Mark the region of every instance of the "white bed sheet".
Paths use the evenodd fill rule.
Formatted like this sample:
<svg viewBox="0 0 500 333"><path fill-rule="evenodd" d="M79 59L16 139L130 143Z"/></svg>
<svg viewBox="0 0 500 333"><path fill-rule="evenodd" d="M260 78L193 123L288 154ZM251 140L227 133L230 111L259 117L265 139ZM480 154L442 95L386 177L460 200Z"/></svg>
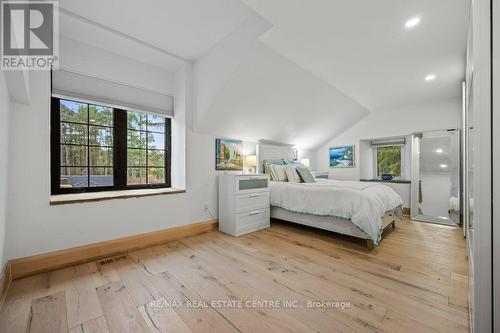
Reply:
<svg viewBox="0 0 500 333"><path fill-rule="evenodd" d="M379 243L383 227L382 218L385 213L402 205L402 198L391 188L382 184L374 183L325 179L317 179L317 183L301 183L271 182L270 186L271 196L271 206L279 207L293 212L324 216L333 216L348 219L371 239L375 245Z"/></svg>

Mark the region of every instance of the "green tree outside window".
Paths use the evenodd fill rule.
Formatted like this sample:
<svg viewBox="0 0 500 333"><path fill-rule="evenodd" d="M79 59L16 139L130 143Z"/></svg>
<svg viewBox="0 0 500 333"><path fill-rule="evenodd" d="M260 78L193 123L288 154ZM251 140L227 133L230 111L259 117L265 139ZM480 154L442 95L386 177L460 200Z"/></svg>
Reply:
<svg viewBox="0 0 500 333"><path fill-rule="evenodd" d="M390 174L395 177L401 177L401 146L388 146L386 147L377 147L377 172L378 176L385 174Z"/></svg>

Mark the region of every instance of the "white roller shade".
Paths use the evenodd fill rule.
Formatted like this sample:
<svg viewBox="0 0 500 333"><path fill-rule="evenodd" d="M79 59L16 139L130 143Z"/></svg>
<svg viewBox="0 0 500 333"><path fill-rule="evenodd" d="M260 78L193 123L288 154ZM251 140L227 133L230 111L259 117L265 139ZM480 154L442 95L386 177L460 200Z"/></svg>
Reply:
<svg viewBox="0 0 500 333"><path fill-rule="evenodd" d="M108 80L62 69L52 71L52 94L57 97L70 98L77 100L98 103L104 105L128 110L148 112L173 117L174 113L173 108L173 97L165 94L146 89Z"/></svg>
<svg viewBox="0 0 500 333"><path fill-rule="evenodd" d="M374 147L393 146L398 146L396 145L402 146L406 144L406 139L404 138L395 138L391 139L371 140L371 146Z"/></svg>

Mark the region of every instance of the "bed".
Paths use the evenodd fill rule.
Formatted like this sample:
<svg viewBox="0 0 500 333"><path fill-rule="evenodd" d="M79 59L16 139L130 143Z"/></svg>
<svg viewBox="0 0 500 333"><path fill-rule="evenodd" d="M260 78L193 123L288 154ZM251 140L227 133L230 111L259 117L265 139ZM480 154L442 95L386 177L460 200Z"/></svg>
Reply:
<svg viewBox="0 0 500 333"><path fill-rule="evenodd" d="M371 183L325 179L316 179L315 183L270 182L271 200L271 217L277 219L318 228L366 240L366 246L370 250L379 244L384 231L395 227L395 220L402 220L402 200L398 194L388 186L378 183ZM264 161L286 159L297 155L291 147L259 146L259 164L261 172L265 172Z"/></svg>

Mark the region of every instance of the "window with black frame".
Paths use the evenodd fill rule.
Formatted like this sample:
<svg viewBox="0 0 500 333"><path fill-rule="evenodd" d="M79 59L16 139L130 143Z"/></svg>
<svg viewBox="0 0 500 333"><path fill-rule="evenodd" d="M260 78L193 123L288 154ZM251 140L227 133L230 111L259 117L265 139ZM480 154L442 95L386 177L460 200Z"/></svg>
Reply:
<svg viewBox="0 0 500 333"><path fill-rule="evenodd" d="M58 194L147 188L170 187L170 173L171 125L170 118L158 115L123 110L106 106L52 97L51 132L51 154L52 194Z"/></svg>

